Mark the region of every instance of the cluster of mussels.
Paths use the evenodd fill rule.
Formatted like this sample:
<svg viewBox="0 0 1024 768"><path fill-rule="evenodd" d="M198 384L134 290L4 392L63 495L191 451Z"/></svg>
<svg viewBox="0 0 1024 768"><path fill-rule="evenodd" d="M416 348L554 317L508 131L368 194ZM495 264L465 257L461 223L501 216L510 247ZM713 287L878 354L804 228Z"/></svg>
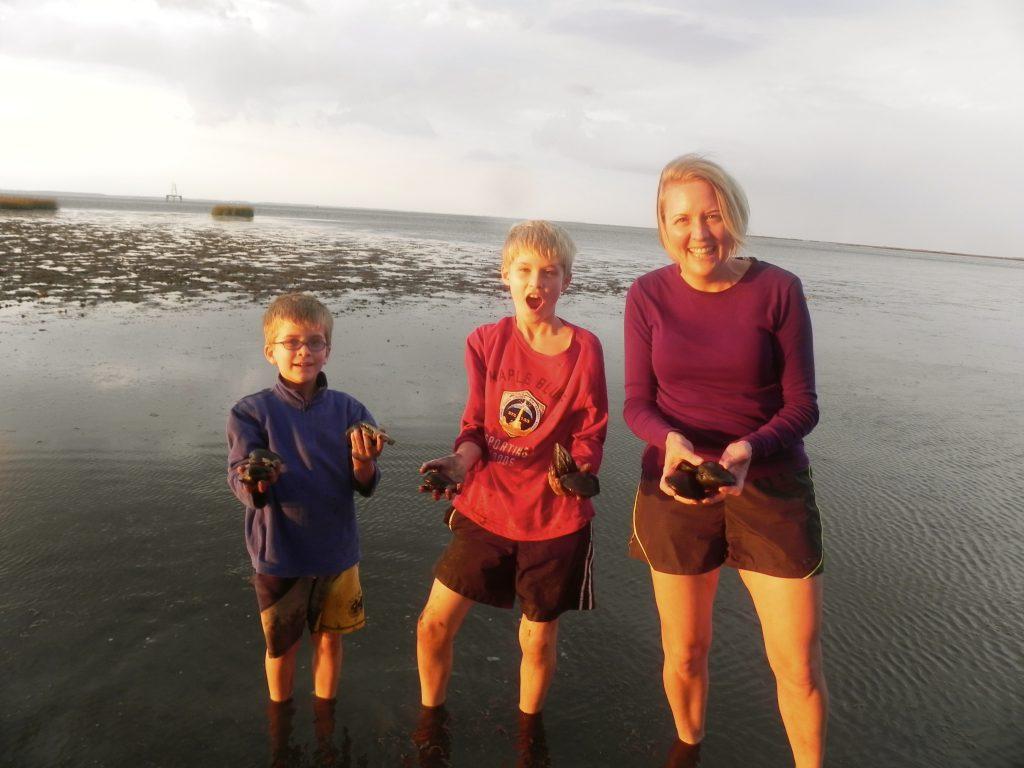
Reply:
<svg viewBox="0 0 1024 768"><path fill-rule="evenodd" d="M665 482L674 492L678 496L688 499L698 501L717 495L721 487L736 485L736 479L733 474L723 467L720 463L713 461L706 461L699 465L694 465L684 461L678 466L674 472L665 478Z"/></svg>
<svg viewBox="0 0 1024 768"><path fill-rule="evenodd" d="M571 494L580 498L587 498L597 495L600 491L599 482L595 473L581 471L569 452L559 444L555 444L550 470L558 479L562 487ZM419 491L444 494L458 492L460 484L439 470L434 469L421 474Z"/></svg>
<svg viewBox="0 0 1024 768"><path fill-rule="evenodd" d="M597 495L600 490L597 476L589 472L581 472L571 455L562 445L556 443L554 449L551 470L558 479L565 490L580 498L587 498Z"/></svg>

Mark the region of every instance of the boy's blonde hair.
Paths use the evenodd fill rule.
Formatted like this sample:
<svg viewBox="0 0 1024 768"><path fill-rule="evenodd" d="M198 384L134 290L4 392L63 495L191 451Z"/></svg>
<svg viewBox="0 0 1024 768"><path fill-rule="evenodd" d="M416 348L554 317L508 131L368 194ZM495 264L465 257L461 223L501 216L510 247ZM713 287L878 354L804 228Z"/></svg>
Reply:
<svg viewBox="0 0 1024 768"><path fill-rule="evenodd" d="M662 171L659 182L657 200L657 220L661 242L665 250L669 249L666 233L666 223L664 219L664 201L666 188L675 183L684 183L699 180L705 181L713 188L724 225L735 243L734 250L738 250L745 242L749 217L749 209L746 195L736 180L718 164L697 154L687 154L678 157L669 162Z"/></svg>
<svg viewBox="0 0 1024 768"><path fill-rule="evenodd" d="M333 327L333 318L327 307L310 294L296 292L282 295L273 301L263 316L263 330L266 344L272 344L279 325L284 322L292 322L299 325L322 327L326 341L330 346Z"/></svg>
<svg viewBox="0 0 1024 768"><path fill-rule="evenodd" d="M527 252L539 255L560 264L566 276L571 275L573 262L576 252L576 247L568 233L563 228L544 220L531 220L517 223L510 229L502 250L502 274L506 272L512 263L520 254Z"/></svg>

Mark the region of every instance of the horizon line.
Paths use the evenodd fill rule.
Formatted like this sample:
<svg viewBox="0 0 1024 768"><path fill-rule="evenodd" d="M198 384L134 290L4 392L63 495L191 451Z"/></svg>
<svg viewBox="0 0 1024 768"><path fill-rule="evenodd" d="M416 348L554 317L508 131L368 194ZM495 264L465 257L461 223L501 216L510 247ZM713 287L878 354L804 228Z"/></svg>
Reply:
<svg viewBox="0 0 1024 768"><path fill-rule="evenodd" d="M183 198L179 203L244 203L255 206L261 205L300 208L320 208L336 210L370 211L422 215L456 216L483 219L503 219L511 221L522 220L522 217L488 214L455 213L438 211L397 209L349 205L344 206L267 201L253 201L234 199L198 198ZM917 248L912 247L825 240L776 235L760 235L751 233L746 236L751 239L788 241L798 243L814 243L859 248L865 248L937 255L956 256L1007 261L1023 261L1024 256L1008 256ZM144 200L174 205L174 202L167 201L163 195L137 195L49 190L0 190L0 194L23 194L59 196L100 197ZM557 223L593 226L651 230L657 230L656 226L647 226L561 219L551 219Z"/></svg>

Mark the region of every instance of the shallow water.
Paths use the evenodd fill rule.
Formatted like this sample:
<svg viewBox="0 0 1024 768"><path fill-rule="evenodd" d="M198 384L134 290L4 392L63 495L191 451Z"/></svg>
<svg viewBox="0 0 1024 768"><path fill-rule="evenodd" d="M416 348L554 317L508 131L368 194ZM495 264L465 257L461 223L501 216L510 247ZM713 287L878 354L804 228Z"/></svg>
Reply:
<svg viewBox="0 0 1024 768"><path fill-rule="evenodd" d="M383 459L385 478L377 496L360 505L369 628L346 639L346 663L333 735L334 765L416 765L410 734L418 711L413 624L428 590L431 565L447 539L440 508L415 493L417 464L448 449L463 401L462 340L470 329L507 311L494 275L505 221L364 211L278 210L251 223L219 223L190 210L95 200L107 209L66 208L54 216L0 216L0 352L5 374L0 411L0 660L7 669L0 726L4 765L250 765L270 762L260 631L241 534L241 510L224 485L224 417L232 402L274 380L260 353L259 319L266 296L294 286L318 291L336 313L335 347L326 370L332 385L360 397L399 440ZM832 703L830 766L1021 766L1024 563L1019 385L1024 373L1024 263L778 241L754 241L752 253L801 275L815 324L822 422L808 440L825 521L827 568L825 652ZM653 231L569 225L582 250L574 286L560 314L599 333L605 347L613 414L596 523L598 610L562 622L559 671L544 718L553 766L656 766L670 745L672 725L661 691L657 621L646 571L624 555L640 447L622 424L621 295L634 276L663 263ZM790 762L752 607L734 574L725 574L718 602L704 766L785 766ZM480 607L460 634L450 699L454 766L514 765L517 658L514 614ZM289 764L326 764L323 731L318 750L309 695L299 693ZM303 654L297 691L308 691L308 655Z"/></svg>

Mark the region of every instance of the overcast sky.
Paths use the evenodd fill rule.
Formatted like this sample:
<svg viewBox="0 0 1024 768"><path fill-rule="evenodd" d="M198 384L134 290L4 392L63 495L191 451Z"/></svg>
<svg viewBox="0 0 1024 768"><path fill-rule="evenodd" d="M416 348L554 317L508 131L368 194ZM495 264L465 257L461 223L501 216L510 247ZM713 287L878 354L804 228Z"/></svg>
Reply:
<svg viewBox="0 0 1024 768"><path fill-rule="evenodd" d="M715 3L503 0L351 0L128 0L124 2L0 0L0 188L162 196L174 180L185 197L306 203L654 226L653 201L658 173L665 161L683 152L701 151L731 170L749 193L754 234L1024 257L1024 4L1017 0L845 0L719 0Z"/></svg>

